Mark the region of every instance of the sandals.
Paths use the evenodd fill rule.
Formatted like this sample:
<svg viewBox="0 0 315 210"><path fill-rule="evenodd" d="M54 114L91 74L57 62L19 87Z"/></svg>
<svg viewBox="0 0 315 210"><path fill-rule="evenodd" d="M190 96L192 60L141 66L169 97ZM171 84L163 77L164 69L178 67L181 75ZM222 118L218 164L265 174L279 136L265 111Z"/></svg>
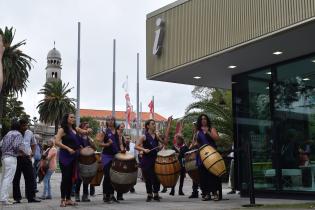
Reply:
<svg viewBox="0 0 315 210"><path fill-rule="evenodd" d="M66 202L66 205L71 206L75 206L79 205L75 202L71 200L66 200L65 204Z"/></svg>
<svg viewBox="0 0 315 210"><path fill-rule="evenodd" d="M61 200L60 207L66 207L66 200Z"/></svg>

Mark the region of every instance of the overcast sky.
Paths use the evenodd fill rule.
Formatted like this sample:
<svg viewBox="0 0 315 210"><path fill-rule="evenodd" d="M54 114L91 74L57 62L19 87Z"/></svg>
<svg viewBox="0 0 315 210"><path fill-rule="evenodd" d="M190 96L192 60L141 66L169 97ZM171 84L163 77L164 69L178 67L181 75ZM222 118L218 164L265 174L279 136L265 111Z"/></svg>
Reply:
<svg viewBox="0 0 315 210"><path fill-rule="evenodd" d="M0 0L0 27L13 26L16 30L15 42L26 39L28 44L22 49L37 61L31 71L27 91L23 93L22 100L27 112L31 117L39 115L35 107L43 96L37 94L44 84L46 80L45 76L46 58L48 51L53 48L53 42L56 41L56 48L62 53L62 82L69 82L74 89L69 96L76 98L77 26L77 22L81 21L81 108L98 109L112 109L112 47L113 39L116 38L116 110L125 110L124 92L122 85L128 74L129 78L129 89L131 100L136 111L136 53L140 52L140 100L143 104L143 111L149 111L148 103L155 96L155 111L166 117L172 115L176 117L182 116L188 104L194 101L191 94L192 86L146 80L145 41L145 23L147 14L168 4L175 0L54 0L29 0L25 1L17 0Z"/></svg>

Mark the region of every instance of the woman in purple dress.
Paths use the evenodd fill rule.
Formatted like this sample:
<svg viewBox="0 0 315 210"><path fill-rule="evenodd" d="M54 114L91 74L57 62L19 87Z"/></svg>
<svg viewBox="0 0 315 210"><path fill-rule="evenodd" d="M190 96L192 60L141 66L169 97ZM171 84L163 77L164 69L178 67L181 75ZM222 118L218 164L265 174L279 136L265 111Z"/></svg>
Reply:
<svg viewBox="0 0 315 210"><path fill-rule="evenodd" d="M82 147L81 143L80 138L77 134L87 134L91 132L91 129L85 130L75 127L75 116L72 114L65 114L62 119L61 126L58 131L55 141L55 145L60 148L59 155L59 163L62 175L62 179L60 188L61 192L61 202L60 207L73 206L78 204L71 200L71 196L72 186L76 178L76 163L79 153L79 152Z"/></svg>
<svg viewBox="0 0 315 210"><path fill-rule="evenodd" d="M110 175L110 169L112 161L114 157L119 151L119 141L116 134L116 125L115 118L111 116L106 118L106 127L105 131L101 131L100 138L98 138L100 148L101 147L103 147L102 156L102 161L104 174L103 185L103 201L108 203L119 202L115 197L114 194L114 190L111 184Z"/></svg>
<svg viewBox="0 0 315 210"><path fill-rule="evenodd" d="M157 155L158 150L164 146L159 144L159 142L166 145L166 143L157 136L156 131L156 125L154 120L151 119L145 122L145 135L140 138L135 147L139 152L143 152L143 155L140 164L145 182L147 194L147 202L150 202L152 199L160 202L160 198L158 193L160 189L160 184L156 175L154 171L154 166Z"/></svg>
<svg viewBox="0 0 315 210"><path fill-rule="evenodd" d="M204 196L203 201L207 201L212 199L211 198L210 194L212 191L213 197L214 195L213 200L217 201L219 198L217 192L220 188L221 182L220 178L210 173L203 165L199 155L197 157L197 162L199 171L200 179L200 187ZM204 145L209 145L215 148L216 149L217 148L216 141L219 140L219 136L216 130L216 129L211 126L211 122L207 115L203 114L202 114L198 117L196 126L197 128L197 145L199 149Z"/></svg>

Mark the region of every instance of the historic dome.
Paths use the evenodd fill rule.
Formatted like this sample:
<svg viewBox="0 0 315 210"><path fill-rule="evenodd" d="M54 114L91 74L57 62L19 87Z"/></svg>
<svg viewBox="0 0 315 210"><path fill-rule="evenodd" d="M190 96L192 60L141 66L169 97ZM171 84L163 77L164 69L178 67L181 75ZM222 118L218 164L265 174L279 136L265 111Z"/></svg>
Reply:
<svg viewBox="0 0 315 210"><path fill-rule="evenodd" d="M48 52L47 59L61 59L61 55L59 51L54 47L53 49Z"/></svg>

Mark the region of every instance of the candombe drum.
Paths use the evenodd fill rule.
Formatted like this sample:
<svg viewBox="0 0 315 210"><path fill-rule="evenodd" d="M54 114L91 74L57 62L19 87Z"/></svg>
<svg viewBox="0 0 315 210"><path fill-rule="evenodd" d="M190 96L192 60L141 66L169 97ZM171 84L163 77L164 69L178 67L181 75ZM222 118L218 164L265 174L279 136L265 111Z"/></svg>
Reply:
<svg viewBox="0 0 315 210"><path fill-rule="evenodd" d="M95 176L93 178L90 183L90 185L95 186L99 186L101 184L103 177L103 165L101 159L101 154L100 152L96 152L94 153L98 167L97 168L97 172Z"/></svg>
<svg viewBox="0 0 315 210"><path fill-rule="evenodd" d="M90 183L90 182L96 174L97 172L98 166L94 152L94 150L93 149L89 147L84 147L86 148L81 149L79 157L79 172L80 176L84 183Z"/></svg>
<svg viewBox="0 0 315 210"><path fill-rule="evenodd" d="M201 159L202 162L204 166L208 171L216 176L220 177L224 174L226 173L226 167L224 161L222 157L212 146L208 145L205 145L200 148L199 147L199 152Z"/></svg>
<svg viewBox="0 0 315 210"><path fill-rule="evenodd" d="M191 178L195 183L200 183L199 174L196 158L198 154L198 149L194 149L196 150L192 150L185 153L185 167L186 171Z"/></svg>
<svg viewBox="0 0 315 210"><path fill-rule="evenodd" d="M163 150L159 152L158 152L156 161L155 162L155 172L160 182L163 186L164 187L174 187L179 177L181 167L177 157L174 150Z"/></svg>
<svg viewBox="0 0 315 210"><path fill-rule="evenodd" d="M137 181L137 177L138 167L135 157L130 153L119 153L117 154L116 154L112 162L111 168L110 171L110 177L112 184L113 187L117 192L124 193L128 192L135 185Z"/></svg>

